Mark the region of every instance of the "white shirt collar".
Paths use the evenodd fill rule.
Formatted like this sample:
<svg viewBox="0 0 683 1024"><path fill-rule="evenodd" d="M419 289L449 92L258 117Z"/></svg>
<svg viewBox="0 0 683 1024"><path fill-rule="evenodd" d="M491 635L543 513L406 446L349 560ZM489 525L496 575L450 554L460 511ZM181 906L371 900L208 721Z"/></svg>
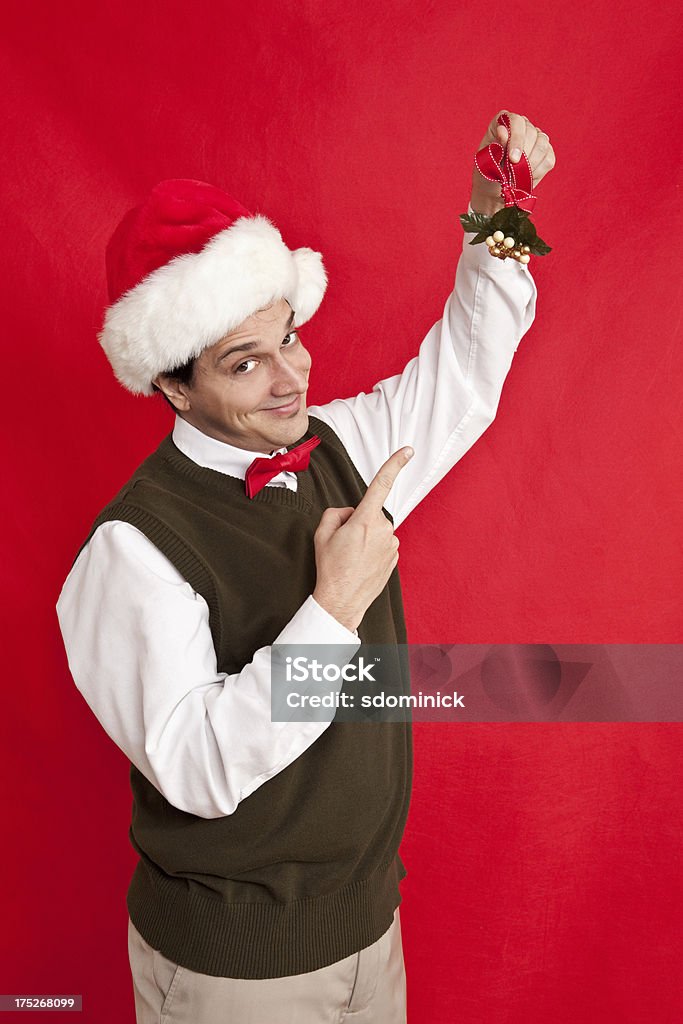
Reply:
<svg viewBox="0 0 683 1024"><path fill-rule="evenodd" d="M271 458L276 454L286 452L287 448L283 447L269 454L253 452L232 445L209 436L176 414L172 437L173 441L177 448L197 464L241 479L245 479L247 470L256 457ZM273 478L270 484L287 486L297 491L297 474L290 471L283 471Z"/></svg>

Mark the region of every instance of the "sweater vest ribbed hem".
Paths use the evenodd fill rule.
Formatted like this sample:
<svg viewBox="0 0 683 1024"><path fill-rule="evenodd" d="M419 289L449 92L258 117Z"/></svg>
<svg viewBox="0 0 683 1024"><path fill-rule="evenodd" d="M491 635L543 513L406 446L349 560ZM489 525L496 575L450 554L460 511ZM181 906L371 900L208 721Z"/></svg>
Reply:
<svg viewBox="0 0 683 1024"><path fill-rule="evenodd" d="M140 860L134 872L127 894L127 907L133 924L148 944L172 961L193 971L212 976L258 980L308 973L342 960L377 941L391 925L395 909L402 902L398 883L407 873L397 854L388 864L382 865L368 878L321 897L310 897L284 904L271 902L227 903L191 890L184 880L164 875L149 859Z"/></svg>

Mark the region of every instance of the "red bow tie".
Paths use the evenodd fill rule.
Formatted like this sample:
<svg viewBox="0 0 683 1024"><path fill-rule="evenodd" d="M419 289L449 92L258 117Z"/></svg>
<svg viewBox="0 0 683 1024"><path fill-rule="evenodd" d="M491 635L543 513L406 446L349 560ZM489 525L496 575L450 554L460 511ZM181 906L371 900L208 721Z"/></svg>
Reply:
<svg viewBox="0 0 683 1024"><path fill-rule="evenodd" d="M308 468L311 452L321 441L320 437L313 435L312 437L286 452L275 455L271 458L259 457L252 462L246 473L245 488L247 496L251 499L260 490L275 476L284 470L291 471L300 471Z"/></svg>

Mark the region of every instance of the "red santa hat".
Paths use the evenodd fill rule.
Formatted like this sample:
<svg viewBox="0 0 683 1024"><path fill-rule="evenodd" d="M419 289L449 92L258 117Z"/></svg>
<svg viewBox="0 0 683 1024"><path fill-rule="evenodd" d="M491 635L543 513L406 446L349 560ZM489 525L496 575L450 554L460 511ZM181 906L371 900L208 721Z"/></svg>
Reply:
<svg viewBox="0 0 683 1024"><path fill-rule="evenodd" d="M152 380L160 373L174 370L210 347L255 312L284 297L295 312L296 327L310 319L321 303L328 282L321 254L308 248L288 249L273 222L261 214L254 215L228 194L207 183L184 179L170 179L156 185L144 203L127 213L115 231L106 250L109 302L98 338L120 383L135 394L153 394Z"/></svg>

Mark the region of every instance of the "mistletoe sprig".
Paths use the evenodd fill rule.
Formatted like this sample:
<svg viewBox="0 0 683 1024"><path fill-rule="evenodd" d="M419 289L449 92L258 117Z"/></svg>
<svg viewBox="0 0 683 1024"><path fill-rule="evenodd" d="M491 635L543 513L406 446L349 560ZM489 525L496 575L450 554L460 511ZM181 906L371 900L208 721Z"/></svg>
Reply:
<svg viewBox="0 0 683 1024"><path fill-rule="evenodd" d="M486 241L490 254L502 259L511 257L524 264L529 263L531 254L546 255L552 248L539 238L535 227L529 219L529 212L514 205L499 210L490 217L480 213L462 214L459 219L465 232L476 232L475 237L468 244L473 245Z"/></svg>

